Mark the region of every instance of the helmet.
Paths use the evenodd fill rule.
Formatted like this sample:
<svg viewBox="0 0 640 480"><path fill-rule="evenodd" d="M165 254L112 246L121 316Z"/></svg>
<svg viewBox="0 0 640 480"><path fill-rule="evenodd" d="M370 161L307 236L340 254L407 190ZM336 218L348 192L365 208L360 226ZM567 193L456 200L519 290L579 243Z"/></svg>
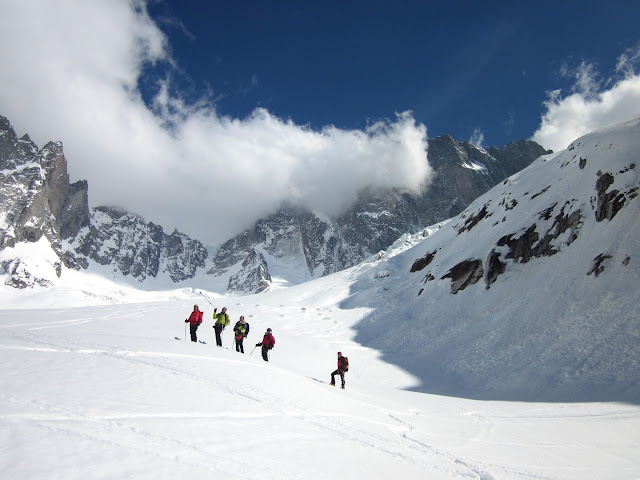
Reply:
<svg viewBox="0 0 640 480"><path fill-rule="evenodd" d="M337 354L338 356L342 356L342 352L337 352Z"/></svg>
<svg viewBox="0 0 640 480"><path fill-rule="evenodd" d="M272 332L272 329L271 328L267 328L267 332L270 333Z"/></svg>

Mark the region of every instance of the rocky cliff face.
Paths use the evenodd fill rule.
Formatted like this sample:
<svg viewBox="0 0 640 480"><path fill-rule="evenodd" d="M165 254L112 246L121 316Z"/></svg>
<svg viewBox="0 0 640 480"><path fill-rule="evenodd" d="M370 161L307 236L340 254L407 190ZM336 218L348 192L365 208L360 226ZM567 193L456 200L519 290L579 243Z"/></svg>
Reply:
<svg viewBox="0 0 640 480"><path fill-rule="evenodd" d="M146 221L138 215L132 214L119 209L107 207L97 207L92 211L90 226L80 231L69 246L71 251L83 258L90 259L101 265L113 265L121 274L135 278L141 282L147 279L167 275L174 283L194 277L198 268L204 268L207 255L206 248L198 241L192 239L176 230L170 235L165 234L161 226Z"/></svg>
<svg viewBox="0 0 640 480"><path fill-rule="evenodd" d="M57 257L51 266L56 275L60 275L63 265L72 268L77 268L77 264L73 255L68 255L63 251L62 242L63 237L75 234L79 228L88 224L88 205L81 200L86 198L86 182L70 183L61 143L50 142L40 150L26 135L19 139L6 118L0 116L0 210L2 217L0 224L0 250L13 247L22 242L36 243L45 237ZM26 263L19 258L3 259L0 265L0 272L9 273L8 284L17 287L30 286L36 284L46 285L51 282L30 273Z"/></svg>
<svg viewBox="0 0 640 480"><path fill-rule="evenodd" d="M77 228L88 222L88 206L77 203L82 197L86 198L86 182L70 185L66 161L62 149L62 144L50 142L40 151L27 135L18 139L7 120L0 116L0 181L2 185L0 192L0 207L5 219L0 226L0 249L23 241L36 242L44 235L59 249L60 245L62 227L65 235L71 235L77 232ZM58 223L57 218L63 220Z"/></svg>
<svg viewBox="0 0 640 480"><path fill-rule="evenodd" d="M414 233L428 225L437 223L460 213L468 204L508 176L522 169L546 152L540 145L528 140L517 141L501 148L494 147L484 150L466 142L458 142L447 135L429 140L428 160L435 172L435 177L429 189L421 195L411 195L394 190L361 192L357 203L337 219L320 218L309 211L298 208L285 208L273 215L259 221L253 227L225 243L213 259L213 267L207 272L212 275L220 275L230 270L245 278L260 278L260 287L247 281L230 283L229 289L251 292L264 287L265 278L275 265L287 258L304 267L310 279L323 276L352 266L388 247L403 233ZM257 248L270 256L257 267L253 261L246 261ZM260 275L252 274L247 270L258 268L267 273Z"/></svg>
<svg viewBox="0 0 640 480"><path fill-rule="evenodd" d="M88 185L85 180L70 184L62 144L51 142L40 149L26 136L18 139L7 118L0 117L0 250L12 248L21 243L37 243L44 238L54 253L49 267L59 278L63 266L77 270L87 268L92 261L102 265L112 265L115 271L141 281L166 275L174 283L194 276L198 268L204 269L207 252L203 244L176 231L167 236L159 225L145 222L141 217L111 208L99 207L90 212L88 201ZM52 283L51 276L20 258L5 255L0 265L0 273L8 275L7 284L21 288Z"/></svg>

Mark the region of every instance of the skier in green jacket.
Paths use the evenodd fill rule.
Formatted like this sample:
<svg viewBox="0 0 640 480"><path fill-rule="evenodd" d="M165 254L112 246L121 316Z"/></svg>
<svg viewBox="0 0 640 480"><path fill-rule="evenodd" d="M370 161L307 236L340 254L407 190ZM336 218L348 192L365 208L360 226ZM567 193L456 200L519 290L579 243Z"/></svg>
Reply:
<svg viewBox="0 0 640 480"><path fill-rule="evenodd" d="M244 316L240 316L239 321L235 325L233 330L235 335L236 352L244 353L243 342L244 338L246 338L249 332L249 324L245 321Z"/></svg>
<svg viewBox="0 0 640 480"><path fill-rule="evenodd" d="M222 342L221 335L224 329L230 322L229 316L226 312L228 308L223 307L220 313L216 313L218 308L214 308L213 318L215 322L214 326L216 338L216 343L218 347L222 347Z"/></svg>

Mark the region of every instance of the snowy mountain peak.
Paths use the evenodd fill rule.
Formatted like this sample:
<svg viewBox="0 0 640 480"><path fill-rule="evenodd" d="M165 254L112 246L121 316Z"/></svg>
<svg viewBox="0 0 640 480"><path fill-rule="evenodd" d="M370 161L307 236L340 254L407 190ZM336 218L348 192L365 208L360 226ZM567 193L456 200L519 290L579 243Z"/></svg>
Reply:
<svg viewBox="0 0 640 480"><path fill-rule="evenodd" d="M499 148L482 149L467 142L459 142L447 135L429 140L429 162L435 172L435 179L429 188L420 194L409 194L394 190L366 190L360 193L357 203L337 218L329 219L301 208L286 208L257 222L254 226L224 244L212 259L213 266L207 273L219 277L230 275L243 278L241 282L234 280L229 283L229 290L245 293L262 291L268 283L267 276L271 278L271 287L296 284L349 268L386 249L405 233L417 233L426 226L443 221L461 212L470 202L509 175L521 169L546 152L534 142L524 140ZM256 250L263 252L263 262L256 263L253 257ZM249 278L257 279L257 283L250 283Z"/></svg>
<svg viewBox="0 0 640 480"><path fill-rule="evenodd" d="M139 282L152 278L168 277L173 283L194 277L197 269L204 269L207 252L202 244L177 231L167 236L160 227L120 208L98 207L90 212L88 200L88 182L82 181L70 184L62 142L48 142L40 151L27 135L19 139L6 118L0 116L0 220L0 272L6 276L5 284L19 288L53 285L66 269L79 270L92 266L112 267L108 273L118 272L118 276L134 278ZM41 257L27 258L19 246L24 243L40 244L36 250ZM40 245L42 238L47 240Z"/></svg>

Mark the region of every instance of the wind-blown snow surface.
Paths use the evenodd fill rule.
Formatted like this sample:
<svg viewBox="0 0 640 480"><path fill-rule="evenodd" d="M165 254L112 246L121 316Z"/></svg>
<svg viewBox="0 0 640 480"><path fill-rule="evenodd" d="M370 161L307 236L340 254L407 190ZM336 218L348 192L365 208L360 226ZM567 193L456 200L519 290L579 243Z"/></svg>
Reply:
<svg viewBox="0 0 640 480"><path fill-rule="evenodd" d="M0 289L0 478L120 479L231 478L318 479L336 478L625 479L640 478L640 407L636 393L638 356L639 201L631 198L612 219L595 222L591 208L596 170L619 172L612 187L626 191L637 186L638 169L628 169L630 137L637 143L638 122L576 142L586 164L572 150L542 159L476 201L469 209L427 236L404 236L383 255L345 271L296 286L246 297L227 297L192 289L143 292L90 273L66 271L52 288ZM523 232L534 220L541 229L545 221L538 213L563 198L576 199L566 211L586 212L577 237L568 243L569 232L553 241L559 253L521 263L505 260L505 270L487 290L482 279L451 295L451 280L443 277L451 267L468 258L485 259L499 237ZM226 305L234 323L243 314L252 326L243 354L214 346L210 302L219 308ZM327 384L339 350L349 357L351 366L345 391ZM197 302L206 314L198 336L208 344L188 342L184 320ZM267 364L254 347L268 326L273 328L277 343ZM434 262L418 272L408 272L416 259L436 251ZM600 253L610 255L597 278L587 273ZM486 205L492 215L478 220L473 228L457 232ZM573 169L586 179L579 189L564 173ZM30 259L25 252L21 259L37 264L44 256ZM232 334L227 328L223 342L230 347ZM584 402L594 398L632 402ZM559 403L563 395L582 403ZM510 397L539 402L503 401ZM459 397L433 395L440 390ZM429 271L435 280L423 282Z"/></svg>

